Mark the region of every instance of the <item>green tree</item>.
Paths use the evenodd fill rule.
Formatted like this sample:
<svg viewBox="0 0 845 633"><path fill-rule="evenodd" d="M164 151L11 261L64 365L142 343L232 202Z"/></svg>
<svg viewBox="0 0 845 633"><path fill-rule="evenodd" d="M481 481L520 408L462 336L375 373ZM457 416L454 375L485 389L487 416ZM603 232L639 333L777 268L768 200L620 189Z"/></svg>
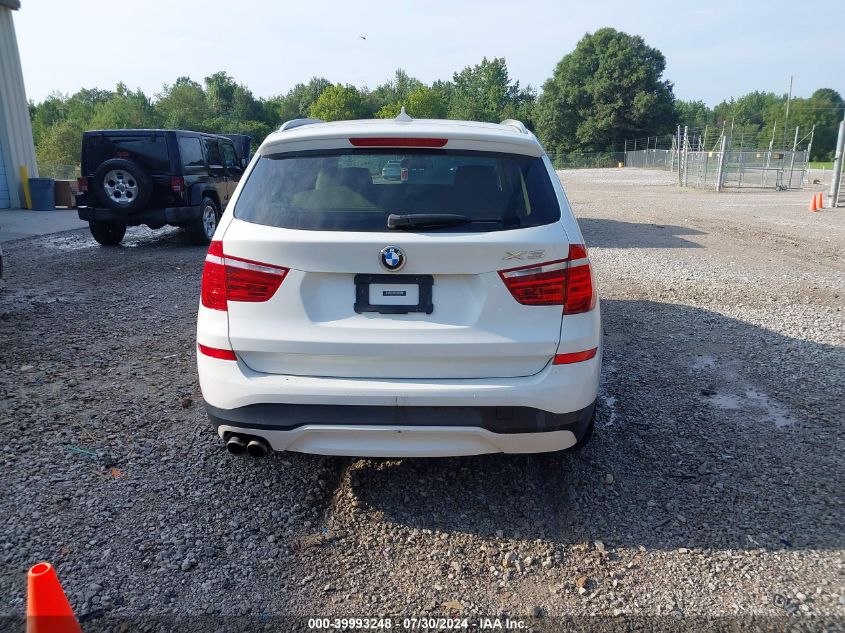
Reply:
<svg viewBox="0 0 845 633"><path fill-rule="evenodd" d="M310 116L328 121L357 119L366 116L367 106L364 96L358 89L351 85L336 84L326 88L310 107Z"/></svg>
<svg viewBox="0 0 845 633"><path fill-rule="evenodd" d="M132 91L128 90L124 84L119 83L114 95L108 100L98 105L90 123L91 127L97 129L125 129L158 127L159 123L156 111L153 107L150 99L140 90Z"/></svg>
<svg viewBox="0 0 845 633"><path fill-rule="evenodd" d="M675 107L676 118L679 124L699 129L709 125L714 125L714 113L702 100L692 100L688 101L680 100L675 100Z"/></svg>
<svg viewBox="0 0 845 633"><path fill-rule="evenodd" d="M453 75L453 90L449 105L449 117L455 119L494 122L498 122L505 118L506 109L517 107L521 100L519 82L511 83L504 58L495 58L489 61L485 56L479 64L473 67L467 67Z"/></svg>
<svg viewBox="0 0 845 633"><path fill-rule="evenodd" d="M402 106L404 105L407 114L414 118L434 119L445 118L447 114L448 104L441 92L425 86L420 86L411 91L403 101L399 101L383 106L376 114L376 118L395 118L400 112Z"/></svg>
<svg viewBox="0 0 845 633"><path fill-rule="evenodd" d="M536 106L537 94L529 84L525 89L521 89L517 94L514 99L510 100L503 109L501 113L501 119L516 119L520 121L529 128L533 130L535 126L534 119L534 111Z"/></svg>
<svg viewBox="0 0 845 633"><path fill-rule="evenodd" d="M205 92L200 84L187 77L179 77L173 85L165 84L157 97L155 108L164 127L169 128L203 131L207 129L205 124L212 113L207 101Z"/></svg>
<svg viewBox="0 0 845 633"><path fill-rule="evenodd" d="M274 97L268 100L265 105L268 113L269 122L279 125L286 121L299 118L306 118L310 116L311 107L317 100L325 89L332 85L328 79L321 77L312 77L309 82L296 84L286 95Z"/></svg>
<svg viewBox="0 0 845 633"><path fill-rule="evenodd" d="M206 93L209 106L214 116L225 116L229 115L233 107L234 97L237 86L233 78L223 71L219 71L208 76L204 80Z"/></svg>
<svg viewBox="0 0 845 633"><path fill-rule="evenodd" d="M828 161L833 159L838 132L839 122L843 120L843 110L845 104L841 95L835 90L828 88L823 88L815 91L809 99L794 99L790 107L789 141L790 145L794 138L794 127L799 125L799 138L806 137L815 125L811 155L811 160L822 161Z"/></svg>
<svg viewBox="0 0 845 633"><path fill-rule="evenodd" d="M395 70L394 78L379 86L369 94L373 103L373 108L377 110L385 106L392 106L406 102L409 96L413 91L424 87L423 83L417 79L409 76L402 68Z"/></svg>
<svg viewBox="0 0 845 633"><path fill-rule="evenodd" d="M666 60L659 50L646 45L642 37L629 35L611 28L604 28L581 38L573 52L563 57L557 65L551 78L545 82L535 110L538 131L549 151L566 152L577 150L604 151L622 148L623 139L670 132L676 121L672 83L662 78Z"/></svg>
<svg viewBox="0 0 845 633"><path fill-rule="evenodd" d="M36 160L40 167L45 168L54 165L66 165L75 166L79 165L81 155L82 135L87 127L84 123L71 119L67 119L54 123L42 131L39 141L36 147Z"/></svg>

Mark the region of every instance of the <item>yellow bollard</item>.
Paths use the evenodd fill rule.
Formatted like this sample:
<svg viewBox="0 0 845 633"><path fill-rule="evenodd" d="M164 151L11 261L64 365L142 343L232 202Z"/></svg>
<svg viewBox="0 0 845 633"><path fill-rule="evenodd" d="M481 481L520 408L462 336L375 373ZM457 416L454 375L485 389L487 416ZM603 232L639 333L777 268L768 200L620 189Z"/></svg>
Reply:
<svg viewBox="0 0 845 633"><path fill-rule="evenodd" d="M24 200L26 209L32 209L32 204L31 193L29 184L28 167L25 165L19 165L19 172L22 184L24 196Z"/></svg>
<svg viewBox="0 0 845 633"><path fill-rule="evenodd" d="M619 162L618 164L618 168L622 168L624 167L624 163L623 162Z"/></svg>

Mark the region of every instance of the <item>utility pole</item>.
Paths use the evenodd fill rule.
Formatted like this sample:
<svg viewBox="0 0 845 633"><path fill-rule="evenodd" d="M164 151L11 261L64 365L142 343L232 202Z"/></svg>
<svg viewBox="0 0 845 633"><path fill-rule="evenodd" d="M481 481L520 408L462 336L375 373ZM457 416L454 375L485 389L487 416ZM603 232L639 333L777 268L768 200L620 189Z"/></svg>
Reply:
<svg viewBox="0 0 845 633"><path fill-rule="evenodd" d="M789 116L789 112L791 100L793 85L793 76L790 76L790 81L788 97L786 105L786 109L784 125L783 132L783 146L786 150L787 134L787 129Z"/></svg>

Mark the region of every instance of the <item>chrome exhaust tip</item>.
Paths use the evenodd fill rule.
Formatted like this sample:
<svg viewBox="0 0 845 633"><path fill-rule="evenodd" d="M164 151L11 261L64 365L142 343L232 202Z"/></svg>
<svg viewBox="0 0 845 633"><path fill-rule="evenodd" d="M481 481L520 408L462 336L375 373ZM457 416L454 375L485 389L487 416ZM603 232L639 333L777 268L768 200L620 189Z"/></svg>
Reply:
<svg viewBox="0 0 845 633"><path fill-rule="evenodd" d="M247 445L242 438L236 435L231 435L226 442L226 448L228 452L232 455L241 455L247 450Z"/></svg>
<svg viewBox="0 0 845 633"><path fill-rule="evenodd" d="M249 441L249 442L246 446L246 451L250 456L258 458L265 457L270 451L269 445L262 439L255 438Z"/></svg>

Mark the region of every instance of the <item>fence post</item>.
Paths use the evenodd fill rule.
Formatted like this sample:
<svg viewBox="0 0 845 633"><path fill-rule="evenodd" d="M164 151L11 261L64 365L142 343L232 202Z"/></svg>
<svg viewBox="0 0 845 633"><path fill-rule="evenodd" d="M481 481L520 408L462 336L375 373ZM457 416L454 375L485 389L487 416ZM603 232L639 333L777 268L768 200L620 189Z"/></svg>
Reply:
<svg viewBox="0 0 845 633"><path fill-rule="evenodd" d="M843 155L845 152L845 120L839 123L838 137L836 147L832 176L828 202L829 207L835 207L839 202L840 186L843 168Z"/></svg>
<svg viewBox="0 0 845 633"><path fill-rule="evenodd" d="M802 168L803 173L801 183L801 187L803 190L804 185L809 183L809 177L810 157L814 138L815 124L814 124L811 129L810 137L807 148L805 152Z"/></svg>
<svg viewBox="0 0 845 633"><path fill-rule="evenodd" d="M789 179L787 183L787 189L791 189L793 174L794 165L795 159L795 154L797 149L799 129L799 126L796 126L793 146L791 154Z"/></svg>
<svg viewBox="0 0 845 633"><path fill-rule="evenodd" d="M677 133L676 137L677 141L676 143L677 147L678 167L678 175L680 180L681 156L681 150L682 152L681 143L681 127L679 124L677 127Z"/></svg>
<svg viewBox="0 0 845 633"><path fill-rule="evenodd" d="M727 138L722 134L719 160L718 165L715 190L719 193L722 189L724 180L725 158L727 150Z"/></svg>

